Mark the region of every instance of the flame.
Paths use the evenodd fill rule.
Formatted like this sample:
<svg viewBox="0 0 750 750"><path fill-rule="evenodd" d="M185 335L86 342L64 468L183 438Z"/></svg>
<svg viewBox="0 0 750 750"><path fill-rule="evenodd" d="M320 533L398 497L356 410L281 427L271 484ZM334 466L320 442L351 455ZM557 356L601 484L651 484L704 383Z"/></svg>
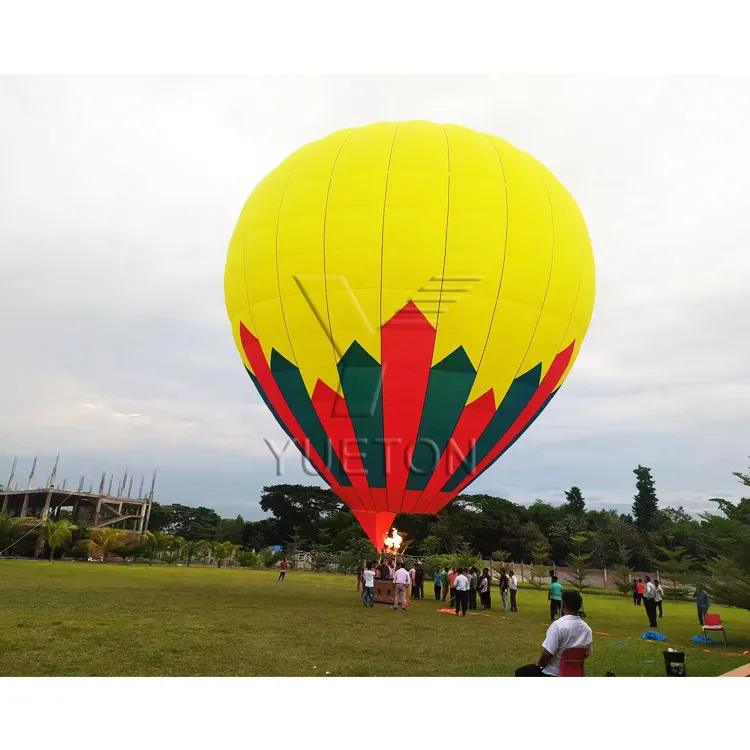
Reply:
<svg viewBox="0 0 750 750"><path fill-rule="evenodd" d="M392 530L392 536L384 538L384 546L390 554L396 554L400 547L403 540L394 526Z"/></svg>

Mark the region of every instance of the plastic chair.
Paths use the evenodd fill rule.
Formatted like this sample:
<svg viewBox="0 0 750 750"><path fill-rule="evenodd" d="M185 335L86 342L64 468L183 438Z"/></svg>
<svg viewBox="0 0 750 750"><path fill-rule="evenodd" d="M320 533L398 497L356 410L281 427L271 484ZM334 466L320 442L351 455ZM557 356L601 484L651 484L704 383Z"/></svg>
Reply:
<svg viewBox="0 0 750 750"><path fill-rule="evenodd" d="M720 615L711 613L706 613L704 617L704 624L702 628L705 637L706 631L721 631L724 639L725 647L727 644L727 638L725 629L721 621Z"/></svg>
<svg viewBox="0 0 750 750"><path fill-rule="evenodd" d="M583 648L572 648L564 651L561 658L560 666L558 676L561 677L584 677L584 662L588 655L587 649Z"/></svg>

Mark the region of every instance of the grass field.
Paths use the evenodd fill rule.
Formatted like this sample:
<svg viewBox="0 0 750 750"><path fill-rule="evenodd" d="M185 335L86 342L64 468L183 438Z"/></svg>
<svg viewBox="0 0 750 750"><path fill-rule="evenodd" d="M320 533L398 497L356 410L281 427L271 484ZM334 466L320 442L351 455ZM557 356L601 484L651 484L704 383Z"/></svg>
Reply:
<svg viewBox="0 0 750 750"><path fill-rule="evenodd" d="M493 610L461 618L436 611L440 606L431 598L413 603L406 614L381 605L363 610L352 577L291 572L279 585L273 572L226 569L176 568L2 560L0 564L0 676L325 676L326 671L335 676L511 676L516 667L537 659L548 622L546 593L519 590L519 613L505 616L496 588L493 592ZM639 641L639 636L649 628L645 612L626 597L590 596L585 600L588 621L595 633L594 653L585 666L588 676L602 676L610 669L620 676L663 676L662 650L668 645L688 653L687 669L690 676L719 675L749 661L750 612L716 607L728 629L729 646L696 646L689 639L700 632L694 605L665 603L660 631L670 639L665 645ZM425 593L433 595L429 581Z"/></svg>

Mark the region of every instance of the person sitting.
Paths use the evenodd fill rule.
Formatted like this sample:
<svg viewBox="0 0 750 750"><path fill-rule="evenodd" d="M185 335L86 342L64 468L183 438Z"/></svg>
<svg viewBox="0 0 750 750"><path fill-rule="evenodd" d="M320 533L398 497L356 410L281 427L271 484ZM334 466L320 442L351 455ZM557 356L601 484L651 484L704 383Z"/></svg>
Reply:
<svg viewBox="0 0 750 750"><path fill-rule="evenodd" d="M592 630L581 617L582 597L577 591L563 591L562 596L562 617L552 622L547 631L545 639L542 645L542 652L537 663L524 666L516 670L515 676L519 677L540 676L558 676L563 652L568 649L575 648L584 648L587 652L587 657L591 655L593 638Z"/></svg>

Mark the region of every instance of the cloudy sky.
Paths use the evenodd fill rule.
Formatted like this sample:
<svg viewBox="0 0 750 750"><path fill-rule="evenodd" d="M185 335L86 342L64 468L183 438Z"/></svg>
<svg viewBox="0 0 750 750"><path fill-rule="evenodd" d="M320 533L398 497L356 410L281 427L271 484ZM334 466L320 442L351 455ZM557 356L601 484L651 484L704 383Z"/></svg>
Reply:
<svg viewBox="0 0 750 750"><path fill-rule="evenodd" d="M592 325L579 360L559 395L520 442L472 487L526 504L537 497L560 503L563 488L579 484L592 507L631 505L636 464L652 467L662 503L704 510L709 497L737 498L741 489L730 474L747 466L750 449L750 297L750 213L748 207L750 80L738 78L566 78L448 77L220 78L0 78L0 348L0 483L4 484L16 454L23 484L35 454L40 456L38 479L45 479L59 450L60 478L97 484L101 471L147 473L158 466L157 500L210 505L226 515L262 516L257 503L262 485L279 481L263 438L283 439L242 368L225 315L222 274L228 242L244 201L256 183L296 147L337 129L382 120L420 119L456 123L501 136L545 163L576 197L589 226L597 264L597 301ZM311 483L289 451L283 481Z"/></svg>

